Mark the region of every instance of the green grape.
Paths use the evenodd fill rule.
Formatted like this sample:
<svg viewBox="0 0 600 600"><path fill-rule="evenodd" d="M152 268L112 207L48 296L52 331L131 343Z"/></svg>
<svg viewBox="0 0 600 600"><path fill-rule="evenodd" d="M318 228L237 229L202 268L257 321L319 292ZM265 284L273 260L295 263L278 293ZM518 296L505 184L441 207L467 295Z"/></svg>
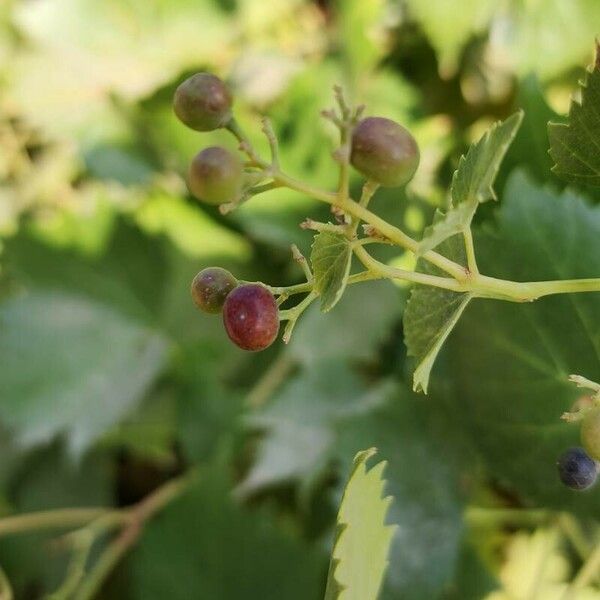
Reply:
<svg viewBox="0 0 600 600"><path fill-rule="evenodd" d="M228 271L219 267L210 267L201 271L194 277L191 287L191 294L194 301L198 308L207 313L216 314L221 312L224 303L228 295L238 284L237 279Z"/></svg>
<svg viewBox="0 0 600 600"><path fill-rule="evenodd" d="M355 168L368 178L386 187L394 187L406 184L413 176L418 166L420 158L419 150L416 142L412 136L404 127L389 119L378 117L369 117L360 121L354 129L352 136L351 163Z"/></svg>
<svg viewBox="0 0 600 600"><path fill-rule="evenodd" d="M241 193L243 178L243 166L239 157L224 148L215 146L204 149L195 156L190 165L188 176L188 186L191 192L196 198L209 204L217 205L237 200Z"/></svg>
<svg viewBox="0 0 600 600"><path fill-rule="evenodd" d="M198 131L211 131L224 126L231 120L232 116L231 112L232 100L231 94L224 82L214 75L206 73L198 73L183 81L176 90L173 103L174 111L179 119L187 126Z"/></svg>

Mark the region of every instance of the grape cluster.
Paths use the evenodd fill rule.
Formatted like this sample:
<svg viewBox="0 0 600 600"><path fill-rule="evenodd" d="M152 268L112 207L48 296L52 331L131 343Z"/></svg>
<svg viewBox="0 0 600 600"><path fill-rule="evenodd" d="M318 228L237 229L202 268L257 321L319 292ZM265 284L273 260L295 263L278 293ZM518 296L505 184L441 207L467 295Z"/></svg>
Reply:
<svg viewBox="0 0 600 600"><path fill-rule="evenodd" d="M263 350L272 344L278 335L281 315L278 306L285 298L281 296L279 304L269 288L261 283L241 283L229 272L216 266L199 272L194 278L191 288L192 298L199 309L210 314L222 313L225 329L230 339L242 349L253 351ZM342 100L342 115L351 126L349 162L374 184L388 187L404 185L413 177L419 163L419 149L412 135L396 122L380 117L359 118L359 110L351 118ZM252 152L246 166L238 155L223 147L213 146L201 150L190 163L187 180L189 190L194 197L208 204L233 207L246 198L249 189L267 175L273 174ZM232 95L226 84L213 74L197 73L181 83L175 92L173 106L176 116L189 128L203 132L224 128L229 129L241 141L232 111ZM273 151L276 144L273 134L265 130Z"/></svg>
<svg viewBox="0 0 600 600"><path fill-rule="evenodd" d="M275 297L265 286L255 283L241 283L228 271L219 267L210 267L201 271L194 277L191 287L192 298L199 309L210 314L222 313L224 326L229 338L240 348L250 351L264 350L272 344L276 338L279 330L279 315Z"/></svg>

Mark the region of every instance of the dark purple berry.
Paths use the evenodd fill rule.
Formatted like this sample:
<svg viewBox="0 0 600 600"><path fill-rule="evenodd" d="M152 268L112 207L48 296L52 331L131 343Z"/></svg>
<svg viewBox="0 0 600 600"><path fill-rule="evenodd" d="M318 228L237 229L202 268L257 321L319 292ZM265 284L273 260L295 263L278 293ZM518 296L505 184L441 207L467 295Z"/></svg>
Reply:
<svg viewBox="0 0 600 600"><path fill-rule="evenodd" d="M595 483L598 473L598 467L595 461L587 454L583 448L578 447L574 447L562 454L557 463L559 476L563 484L572 489L577 490L584 490L589 488Z"/></svg>
<svg viewBox="0 0 600 600"><path fill-rule="evenodd" d="M209 267L199 272L192 281L191 290L192 297L195 303L202 311L213 314L222 312L223 305L228 295L238 284L237 279L228 271L219 267Z"/></svg>
<svg viewBox="0 0 600 600"><path fill-rule="evenodd" d="M361 120L353 130L351 152L351 163L359 171L368 178L386 187L394 187L404 185L412 178L418 166L420 158L419 150L416 142L412 135L403 127L394 121L379 117L370 117Z"/></svg>
<svg viewBox="0 0 600 600"><path fill-rule="evenodd" d="M279 329L279 321L278 308L273 294L265 287L259 284L244 284L239 286L227 296L223 309L223 320L228 336L236 345L245 350L254 351L264 350L273 343L277 336Z"/></svg>
<svg viewBox="0 0 600 600"><path fill-rule="evenodd" d="M243 167L239 157L224 148L215 146L204 149L195 156L190 165L188 176L188 185L191 192L195 197L207 203L216 205L234 201L238 199L241 193L243 178Z"/></svg>
<svg viewBox="0 0 600 600"><path fill-rule="evenodd" d="M173 106L177 117L186 125L192 129L199 131L210 131L225 126L231 119L232 98L230 92L224 82L214 75L207 73L198 73L185 80L175 91Z"/></svg>

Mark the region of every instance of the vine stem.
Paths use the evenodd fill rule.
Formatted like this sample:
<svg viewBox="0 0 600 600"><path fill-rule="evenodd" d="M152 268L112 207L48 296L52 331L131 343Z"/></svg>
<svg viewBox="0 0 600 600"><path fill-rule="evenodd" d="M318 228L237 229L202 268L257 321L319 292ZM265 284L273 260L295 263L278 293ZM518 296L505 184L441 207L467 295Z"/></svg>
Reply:
<svg viewBox="0 0 600 600"><path fill-rule="evenodd" d="M339 200L339 194L323 190L306 184L279 171L272 174L274 179L289 188L342 209L357 219L372 226L385 237L402 247L414 253L418 250L419 243L401 230L386 221L352 199L348 197L342 207ZM468 277L468 272L464 267L432 250L424 254L423 258L449 274L459 281L465 281Z"/></svg>
<svg viewBox="0 0 600 600"><path fill-rule="evenodd" d="M169 481L132 507L124 509L94 508L72 508L43 511L0 519L0 536L52 529L80 528L67 535L67 539L71 538L74 542L75 552L63 584L50 598L57 600L69 597L75 600L91 600L100 589L105 579L122 557L138 539L146 522L157 513L182 494L196 477L196 473L192 472ZM115 527L121 527L121 531L100 556L94 566L86 576L85 567L92 545L101 535Z"/></svg>
<svg viewBox="0 0 600 600"><path fill-rule="evenodd" d="M250 408L255 410L264 405L273 394L285 381L290 373L294 368L296 364L295 360L286 352L282 352L277 359L273 362L251 390L246 398L246 405Z"/></svg>
<svg viewBox="0 0 600 600"><path fill-rule="evenodd" d="M471 274L478 274L479 271L476 259L473 236L470 227L466 228L468 229L463 230L463 237L465 245L466 254L467 258L467 265L469 270Z"/></svg>
<svg viewBox="0 0 600 600"><path fill-rule="evenodd" d="M109 514L111 510L107 508L65 508L9 517L0 519L0 537L18 533L24 533L30 531L37 531L49 529L66 529L83 525L105 515Z"/></svg>
<svg viewBox="0 0 600 600"><path fill-rule="evenodd" d="M346 192L342 200L340 192L330 192L298 180L284 173L274 164L262 160L257 154L248 138L235 119L232 119L226 128L240 141L240 149L245 152L256 166L265 169L275 182L345 211L354 218L369 224L376 228L380 233L400 246L416 253L418 249L419 243L399 229L373 213L359 203L355 202ZM431 250L423 255L425 259L459 280L464 280L468 275L467 270L462 266Z"/></svg>
<svg viewBox="0 0 600 600"><path fill-rule="evenodd" d="M518 302L529 302L545 296L557 294L600 291L600 278L530 282L517 282L499 279L483 275L478 272L471 231L464 233L465 244L468 260L468 268L455 262L432 250L424 253L421 257L451 276L453 279L394 269L375 260L355 246L354 252L361 261L369 261L371 268L387 278L406 280L460 292L470 292L476 297L497 299ZM419 242L366 208L366 202L360 203L355 201L347 195L342 200L340 192L329 192L298 180L284 173L274 165L266 162L258 157L251 144L237 123L233 122L227 128L239 139L241 149L246 152L254 163L265 170L273 180L279 184L345 211L352 217L369 225L382 236L397 245L418 255ZM301 290L310 292L313 288L309 285Z"/></svg>
<svg viewBox="0 0 600 600"><path fill-rule="evenodd" d="M121 559L137 541L142 532L145 522L182 494L196 477L196 473L192 472L175 479L169 481L131 508L125 511L127 518L126 524L117 537L109 545L100 556L92 569L88 574L77 591L73 596L73 600L91 600L101 588L106 578Z"/></svg>

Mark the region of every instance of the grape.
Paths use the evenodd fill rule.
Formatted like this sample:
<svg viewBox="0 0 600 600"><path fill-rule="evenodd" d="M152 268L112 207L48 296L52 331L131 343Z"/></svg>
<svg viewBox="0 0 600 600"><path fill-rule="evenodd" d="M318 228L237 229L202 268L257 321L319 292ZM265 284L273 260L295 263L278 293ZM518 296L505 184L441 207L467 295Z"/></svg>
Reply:
<svg viewBox="0 0 600 600"><path fill-rule="evenodd" d="M223 308L223 320L228 336L236 345L245 350L254 351L263 350L272 344L276 338L279 330L279 318L277 305L274 297L267 288L259 284L244 284L239 286L228 295Z"/></svg>
<svg viewBox="0 0 600 600"><path fill-rule="evenodd" d="M243 180L243 168L239 157L224 148L215 146L204 149L195 156L190 165L188 176L188 186L192 194L199 199L207 203L216 205L234 201L240 197Z"/></svg>
<svg viewBox="0 0 600 600"><path fill-rule="evenodd" d="M179 85L175 92L173 106L175 114L183 123L192 129L199 131L211 131L226 125L232 118L231 112L232 100L231 95L226 85L216 76L206 73L197 73L189 78Z"/></svg>
<svg viewBox="0 0 600 600"><path fill-rule="evenodd" d="M576 447L568 450L560 457L557 464L558 468L559 476L564 485L575 490L584 490L589 488L595 483L598 473L597 465L593 459L589 457L583 448Z"/></svg>
<svg viewBox="0 0 600 600"><path fill-rule="evenodd" d="M394 187L404 185L413 177L420 160L419 150L416 142L412 136L404 127L389 119L378 117L369 117L360 121L354 129L352 136L351 159L352 165L365 176L386 187Z"/></svg>
<svg viewBox="0 0 600 600"><path fill-rule="evenodd" d="M192 297L196 305L204 312L215 314L221 312L227 296L238 284L237 279L228 271L219 267L209 267L199 272L192 281L191 290Z"/></svg>
<svg viewBox="0 0 600 600"><path fill-rule="evenodd" d="M581 440L584 447L590 456L596 460L600 460L600 407L595 406L586 413L581 425Z"/></svg>

